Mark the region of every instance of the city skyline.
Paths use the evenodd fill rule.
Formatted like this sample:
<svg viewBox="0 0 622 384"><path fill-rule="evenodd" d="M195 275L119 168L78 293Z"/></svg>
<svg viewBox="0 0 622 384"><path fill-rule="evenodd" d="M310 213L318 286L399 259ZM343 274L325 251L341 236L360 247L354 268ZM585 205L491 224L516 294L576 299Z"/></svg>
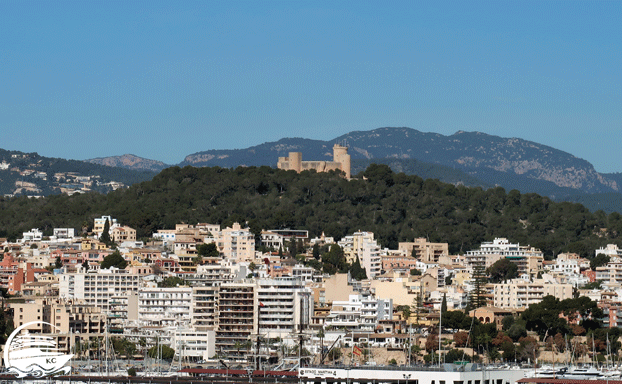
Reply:
<svg viewBox="0 0 622 384"><path fill-rule="evenodd" d="M60 1L55 3L3 2L0 17L0 33L5 39L0 51L0 104L1 148L79 160L127 153L172 164L180 163L187 154L208 150L245 148L291 136L327 141L350 132L392 126L450 135L458 131L478 131L502 137L517 137L554 147L591 162L599 172L622 172L614 154L622 135L622 44L619 40L622 4L615 2L507 2L427 3L393 2L384 7L373 3L341 2L152 2L110 3Z"/></svg>

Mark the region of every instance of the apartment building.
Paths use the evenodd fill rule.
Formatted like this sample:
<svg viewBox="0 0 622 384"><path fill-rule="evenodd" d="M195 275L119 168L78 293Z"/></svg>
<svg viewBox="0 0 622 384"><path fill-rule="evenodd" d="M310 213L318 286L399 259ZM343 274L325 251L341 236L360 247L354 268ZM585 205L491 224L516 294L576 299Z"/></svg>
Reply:
<svg viewBox="0 0 622 384"><path fill-rule="evenodd" d="M109 330L112 333L123 333L125 324L132 320L138 320L138 294L134 292L127 293L110 297L109 302L108 320Z"/></svg>
<svg viewBox="0 0 622 384"><path fill-rule="evenodd" d="M100 238L104 230L105 224L107 220L109 224L109 228L111 228L118 225L117 220L118 219L113 218L110 216L103 216L99 218L95 218L94 221L93 231L97 238Z"/></svg>
<svg viewBox="0 0 622 384"><path fill-rule="evenodd" d="M268 338L284 338L291 334L307 328L311 321L313 313L313 294L311 289L306 288L302 279L290 277L282 277L274 279L260 279L258 282L258 326L260 334L264 335Z"/></svg>
<svg viewBox="0 0 622 384"><path fill-rule="evenodd" d="M258 322L257 309L259 304L258 297L258 287L255 281L249 280L244 281L224 283L219 287L218 298L218 328L216 332L216 351L221 355L226 355L242 361L245 357L243 351L240 351L240 344L251 340L253 335L257 335L258 327Z"/></svg>
<svg viewBox="0 0 622 384"><path fill-rule="evenodd" d="M270 231L261 231L261 245L276 250L285 248L283 235Z"/></svg>
<svg viewBox="0 0 622 384"><path fill-rule="evenodd" d="M18 240L18 242L23 243L39 242L42 241L43 237L43 232L36 228L34 228L30 230L30 231L22 233L22 239Z"/></svg>
<svg viewBox="0 0 622 384"><path fill-rule="evenodd" d="M418 260L427 263L438 263L440 257L449 255L448 247L448 243L433 243L424 238L417 238L412 242L402 242L398 243L398 249L403 256L410 256L414 254L414 257Z"/></svg>
<svg viewBox="0 0 622 384"><path fill-rule="evenodd" d="M291 272L292 277L300 279L304 282L322 282L322 275L316 270L314 268L305 266L300 264L297 264L292 267Z"/></svg>
<svg viewBox="0 0 622 384"><path fill-rule="evenodd" d="M141 287L138 291L138 320L140 324L151 326L172 326L176 325L189 326L192 318L192 287L177 287L155 288Z"/></svg>
<svg viewBox="0 0 622 384"><path fill-rule="evenodd" d="M516 279L510 282L499 284L493 284L493 306L500 308L526 308L531 305L539 303L546 296L551 295L561 300L572 298L573 288L571 284L560 284L551 279L547 280L543 279L537 279L533 282L519 279Z"/></svg>
<svg viewBox="0 0 622 384"><path fill-rule="evenodd" d="M543 253L538 249L528 246L522 246L519 244L512 244L505 238L496 238L491 242L485 242L481 244L480 248L476 250L468 251L465 256L465 261L468 268L472 269L478 267L486 269L502 258L507 258L518 266L518 274L524 274L535 275L538 271L542 269L542 263L544 259Z"/></svg>
<svg viewBox="0 0 622 384"><path fill-rule="evenodd" d="M171 337L171 346L182 359L183 360L197 361L202 359L205 360L212 358L216 354L215 341L215 332L212 330L204 331L200 331L190 328L181 328L175 330Z"/></svg>
<svg viewBox="0 0 622 384"><path fill-rule="evenodd" d="M381 273L382 266L381 249L374 238L374 234L371 232L356 232L351 236L347 236L341 239L338 244L343 250L345 256L348 263L353 263L358 256L361 265L366 271L368 279L372 279Z"/></svg>
<svg viewBox="0 0 622 384"><path fill-rule="evenodd" d="M367 293L350 295L348 301L333 301L331 311L324 320L324 326L339 329L344 329L348 333L352 332L367 333L374 333L381 320L392 320L393 310L393 304L392 299L378 299L374 296Z"/></svg>
<svg viewBox="0 0 622 384"><path fill-rule="evenodd" d="M110 229L110 236L113 241L118 244L129 241L136 242L136 230L130 227L126 226L116 226Z"/></svg>
<svg viewBox="0 0 622 384"><path fill-rule="evenodd" d="M69 352L73 346L77 337L83 340L87 340L91 337L98 337L104 335L106 323L106 318L99 308L96 308L79 301L61 299L49 297L37 297L33 298L27 298L22 302L8 304L14 314L14 326L18 327L34 321L40 322L27 329L31 332L45 334L57 338L58 348L62 351ZM53 324L53 328L44 323Z"/></svg>
<svg viewBox="0 0 622 384"><path fill-rule="evenodd" d="M151 235L154 240L158 240L162 241L164 246L167 246L174 243L176 238L176 231L174 230L168 229L161 229Z"/></svg>
<svg viewBox="0 0 622 384"><path fill-rule="evenodd" d="M386 272L392 270L399 270L408 271L416 267L418 260L414 258L408 256L400 255L382 255L381 258L382 266L382 270Z"/></svg>
<svg viewBox="0 0 622 384"><path fill-rule="evenodd" d="M9 294L18 294L21 290L21 285L28 280L25 273L24 269L20 266L20 262L15 259L12 254L7 253L0 262L0 287L6 288ZM29 281L34 281L34 274L32 280Z"/></svg>
<svg viewBox="0 0 622 384"><path fill-rule="evenodd" d="M622 249L619 249L617 245L615 244L609 244L605 247L601 247L595 251L595 256L597 256L601 254L611 257L617 257L622 258Z"/></svg>
<svg viewBox="0 0 622 384"><path fill-rule="evenodd" d="M220 232L220 225L200 223L196 225L177 224L174 232L174 236L172 241L175 255L179 258L179 264L181 269L185 271L196 271L196 265L195 260L198 255L197 247L202 244L213 242Z"/></svg>
<svg viewBox="0 0 622 384"><path fill-rule="evenodd" d="M129 292L137 292L142 284L142 279L147 275L131 273L125 270L121 270L113 267L109 269L101 269L98 271L91 271L76 273L70 273L59 275L59 294L61 298L83 300L86 304L101 308L104 313L110 312L110 299Z"/></svg>
<svg viewBox="0 0 622 384"><path fill-rule="evenodd" d="M597 267L595 272L596 280L600 280L609 285L616 286L622 285L622 259L616 257L605 266Z"/></svg>
<svg viewBox="0 0 622 384"><path fill-rule="evenodd" d="M238 262L253 261L255 257L255 239L253 233L247 228L241 228L240 224L236 222L230 227L224 229L219 233L216 241L220 252L228 259L237 261Z"/></svg>
<svg viewBox="0 0 622 384"><path fill-rule="evenodd" d="M56 239L73 239L75 236L75 229L73 228L54 228L53 231L53 237Z"/></svg>

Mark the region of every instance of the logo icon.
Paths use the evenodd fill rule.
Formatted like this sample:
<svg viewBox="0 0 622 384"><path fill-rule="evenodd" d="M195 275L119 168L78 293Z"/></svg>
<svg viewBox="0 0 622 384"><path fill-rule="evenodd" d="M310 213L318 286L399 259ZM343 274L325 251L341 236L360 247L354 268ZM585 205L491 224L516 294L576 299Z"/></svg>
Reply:
<svg viewBox="0 0 622 384"><path fill-rule="evenodd" d="M13 331L7 340L4 351L4 362L8 374L16 374L18 379L29 376L38 378L59 373L64 374L69 374L72 368L64 365L75 355L71 354L68 355L61 352L54 337L35 334L30 334L26 328L35 324L43 324L48 325L52 328L57 328L47 322L37 321L24 324ZM21 330L25 330L25 334L20 334Z"/></svg>

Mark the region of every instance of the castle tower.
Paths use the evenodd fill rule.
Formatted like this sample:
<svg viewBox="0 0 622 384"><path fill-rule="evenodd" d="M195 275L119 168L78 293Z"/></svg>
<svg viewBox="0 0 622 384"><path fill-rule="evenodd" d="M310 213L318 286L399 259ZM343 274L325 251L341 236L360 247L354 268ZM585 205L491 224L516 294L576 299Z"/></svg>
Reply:
<svg viewBox="0 0 622 384"><path fill-rule="evenodd" d="M346 179L350 180L351 176L351 163L350 156L347 151L347 147L338 144L334 144L333 151L333 161L341 164L340 168L345 174Z"/></svg>

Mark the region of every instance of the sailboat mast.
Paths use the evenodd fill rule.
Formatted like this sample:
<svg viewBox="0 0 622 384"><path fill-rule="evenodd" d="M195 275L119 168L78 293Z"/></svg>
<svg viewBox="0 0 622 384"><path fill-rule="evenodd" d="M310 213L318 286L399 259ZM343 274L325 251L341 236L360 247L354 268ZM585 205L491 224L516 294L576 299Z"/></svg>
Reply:
<svg viewBox="0 0 622 384"><path fill-rule="evenodd" d="M438 335L439 341L438 353L439 355L439 368L441 365L441 345L442 327L442 305L441 308L439 312L439 337Z"/></svg>

